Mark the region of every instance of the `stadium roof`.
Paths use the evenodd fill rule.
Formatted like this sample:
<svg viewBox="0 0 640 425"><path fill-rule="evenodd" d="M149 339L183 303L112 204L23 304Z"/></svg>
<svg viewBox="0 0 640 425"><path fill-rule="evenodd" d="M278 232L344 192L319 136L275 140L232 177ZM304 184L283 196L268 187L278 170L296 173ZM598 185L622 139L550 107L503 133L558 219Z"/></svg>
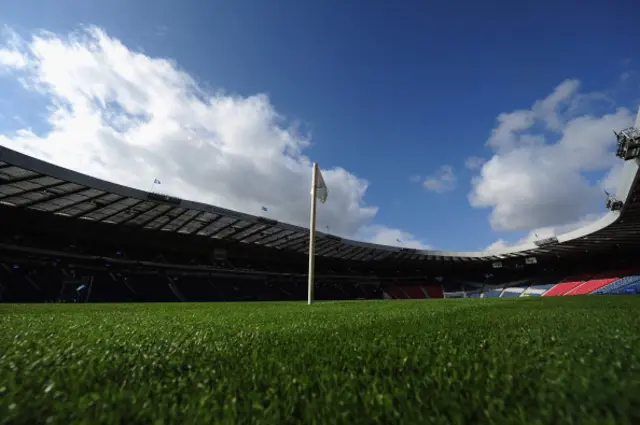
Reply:
<svg viewBox="0 0 640 425"><path fill-rule="evenodd" d="M192 235L219 240L230 240L277 249L308 253L308 229L265 218L241 213L218 207L139 190L101 180L51 164L0 146L0 204L7 207L26 208L75 219ZM569 253L590 252L640 244L640 206L638 176L638 159L625 161L622 176L614 198L623 202L622 209L609 212L598 221L566 234L498 251L486 252L467 252L419 250L366 243L341 238L317 231L316 252L318 256L357 261L406 260L431 260L447 262L491 262L514 258L557 256Z"/></svg>

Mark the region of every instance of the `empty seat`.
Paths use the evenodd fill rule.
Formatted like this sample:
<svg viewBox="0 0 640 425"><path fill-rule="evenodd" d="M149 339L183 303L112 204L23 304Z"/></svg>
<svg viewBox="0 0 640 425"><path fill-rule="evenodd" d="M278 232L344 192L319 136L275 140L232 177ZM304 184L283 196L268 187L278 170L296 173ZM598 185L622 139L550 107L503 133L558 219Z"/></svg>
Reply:
<svg viewBox="0 0 640 425"><path fill-rule="evenodd" d="M563 295L568 292L582 284L589 279L587 276L582 278L569 278L557 284L542 295L545 296L558 296Z"/></svg>
<svg viewBox="0 0 640 425"><path fill-rule="evenodd" d="M396 285L388 285L385 287L385 291L391 298L396 299L404 299L408 298L406 294L401 289L401 288Z"/></svg>
<svg viewBox="0 0 640 425"><path fill-rule="evenodd" d="M418 299L425 298L425 294L421 286L412 285L410 286L403 286L401 287L404 293L408 295L408 297L414 299Z"/></svg>
<svg viewBox="0 0 640 425"><path fill-rule="evenodd" d="M530 296L541 296L550 289L557 284L555 283L551 283L553 284L538 284L530 286L524 293L523 295Z"/></svg>
<svg viewBox="0 0 640 425"><path fill-rule="evenodd" d="M528 288L522 287L508 287L510 288L505 288L501 295L501 297L518 297Z"/></svg>
<svg viewBox="0 0 640 425"><path fill-rule="evenodd" d="M587 281L564 294L566 296L578 295L582 295L589 294L598 289L607 285L612 282L618 280L618 278L606 278L604 279L596 279Z"/></svg>
<svg viewBox="0 0 640 425"><path fill-rule="evenodd" d="M613 294L620 289L628 285L640 280L640 275L630 275L632 276L627 276L617 280L597 289L591 293L597 295Z"/></svg>
<svg viewBox="0 0 640 425"><path fill-rule="evenodd" d="M431 298L444 298L444 294L441 286L435 285L428 285L430 286L425 286L423 287L426 292L428 297Z"/></svg>
<svg viewBox="0 0 640 425"><path fill-rule="evenodd" d="M503 288L498 288L496 289L490 289L485 292L485 297L490 298L500 297L501 294L503 290Z"/></svg>

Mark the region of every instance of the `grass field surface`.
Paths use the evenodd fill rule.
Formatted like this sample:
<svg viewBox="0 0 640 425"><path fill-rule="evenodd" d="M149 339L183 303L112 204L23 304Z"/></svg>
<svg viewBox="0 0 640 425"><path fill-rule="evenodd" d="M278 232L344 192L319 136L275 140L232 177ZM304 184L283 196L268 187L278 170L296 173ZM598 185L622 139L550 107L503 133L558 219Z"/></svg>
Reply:
<svg viewBox="0 0 640 425"><path fill-rule="evenodd" d="M640 297L590 297L553 298L329 302L313 304L283 303L81 305L0 305L0 424L182 424L205 423L290 424L587 424L640 423Z"/></svg>

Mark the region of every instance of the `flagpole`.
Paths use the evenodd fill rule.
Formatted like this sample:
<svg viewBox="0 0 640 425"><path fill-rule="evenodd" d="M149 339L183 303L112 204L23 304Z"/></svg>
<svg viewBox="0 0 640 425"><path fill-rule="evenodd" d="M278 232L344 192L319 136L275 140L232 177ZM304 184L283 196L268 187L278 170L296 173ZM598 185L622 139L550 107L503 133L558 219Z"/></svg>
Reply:
<svg viewBox="0 0 640 425"><path fill-rule="evenodd" d="M310 222L309 233L309 258L308 281L308 305L311 305L313 301L314 284L315 254L316 207L317 186L318 164L314 162L313 166L312 177L311 202Z"/></svg>

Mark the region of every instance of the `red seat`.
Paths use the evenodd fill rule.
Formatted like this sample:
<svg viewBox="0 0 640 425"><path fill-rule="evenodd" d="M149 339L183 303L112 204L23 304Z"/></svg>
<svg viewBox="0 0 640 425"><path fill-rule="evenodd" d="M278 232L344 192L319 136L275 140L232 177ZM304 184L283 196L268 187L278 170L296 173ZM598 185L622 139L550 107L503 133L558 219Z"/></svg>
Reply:
<svg viewBox="0 0 640 425"><path fill-rule="evenodd" d="M422 287L426 290L428 298L444 298L444 294L441 286L431 285L430 286L426 286Z"/></svg>
<svg viewBox="0 0 640 425"><path fill-rule="evenodd" d="M426 298L424 293L422 289L422 287L416 285L413 285L409 286L404 286L400 288L410 297L408 298L417 299Z"/></svg>
<svg viewBox="0 0 640 425"><path fill-rule="evenodd" d="M561 282L557 284L547 291L543 296L560 296L577 287L585 282L585 280L578 280L580 281L575 281Z"/></svg>
<svg viewBox="0 0 640 425"><path fill-rule="evenodd" d="M385 292L390 296L395 299L406 299L407 295L401 290L401 288L396 285L392 285L385 286Z"/></svg>
<svg viewBox="0 0 640 425"><path fill-rule="evenodd" d="M568 296L589 294L594 291L619 279L620 278L617 277L613 278L596 279L587 281L571 290L567 291L564 295Z"/></svg>

